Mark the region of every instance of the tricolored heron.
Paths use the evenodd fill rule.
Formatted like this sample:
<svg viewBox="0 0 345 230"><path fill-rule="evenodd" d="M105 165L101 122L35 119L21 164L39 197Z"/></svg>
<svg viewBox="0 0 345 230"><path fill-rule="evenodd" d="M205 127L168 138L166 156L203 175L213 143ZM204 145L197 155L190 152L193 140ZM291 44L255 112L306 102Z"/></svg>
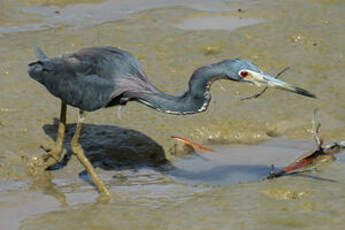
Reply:
<svg viewBox="0 0 345 230"><path fill-rule="evenodd" d="M178 115L195 114L207 110L211 97L209 90L213 81L220 79L225 79L239 82L243 82L258 86L265 86L278 88L314 98L315 96L302 88L296 87L265 74L260 69L250 62L242 59L231 59L198 68L191 76L187 90L180 96L167 95L152 85L143 70L138 60L128 52L112 47L98 47L84 48L75 53L53 58L49 58L36 46L34 50L39 60L29 64L28 72L31 78L45 86L50 93L61 99L61 109L60 120L55 148L43 156L46 168L53 166L61 159L65 129L67 105L79 108L79 115L76 130L71 142L71 149L82 163L91 177L98 190L101 194L110 195L102 180L98 177L89 161L85 156L82 148L79 142L79 138L85 116L84 111L93 111L103 108L126 104L131 101L137 101L161 112Z"/></svg>

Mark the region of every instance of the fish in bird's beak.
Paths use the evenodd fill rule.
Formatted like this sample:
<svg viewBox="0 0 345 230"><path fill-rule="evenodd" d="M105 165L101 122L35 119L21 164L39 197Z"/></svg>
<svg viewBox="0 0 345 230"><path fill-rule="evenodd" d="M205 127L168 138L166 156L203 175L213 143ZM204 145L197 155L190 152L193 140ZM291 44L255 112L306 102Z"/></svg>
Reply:
<svg viewBox="0 0 345 230"><path fill-rule="evenodd" d="M276 88L292 92L313 98L316 98L316 96L308 91L304 89L297 87L283 81L277 79L269 75L262 72L257 72L250 70L241 70L239 74L239 75L243 77L241 81L260 87L267 87Z"/></svg>

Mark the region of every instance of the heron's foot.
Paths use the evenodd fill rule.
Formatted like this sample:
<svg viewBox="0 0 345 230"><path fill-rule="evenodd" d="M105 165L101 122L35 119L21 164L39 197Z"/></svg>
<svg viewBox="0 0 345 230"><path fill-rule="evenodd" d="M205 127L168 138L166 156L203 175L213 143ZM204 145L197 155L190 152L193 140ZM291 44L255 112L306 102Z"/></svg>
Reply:
<svg viewBox="0 0 345 230"><path fill-rule="evenodd" d="M46 169L51 167L55 165L60 162L62 156L63 148L62 146L56 144L54 147L49 146L51 145L46 144L42 144L41 146L40 144L40 148L46 152L42 155L43 162L44 160L46 167Z"/></svg>
<svg viewBox="0 0 345 230"><path fill-rule="evenodd" d="M48 144L42 144L41 143L40 148L46 152L47 153L51 152L53 148Z"/></svg>
<svg viewBox="0 0 345 230"><path fill-rule="evenodd" d="M52 148L47 145L43 145L39 146L46 152L44 154L39 156L35 155L29 159L28 159L26 163L27 173L32 176L34 177L38 177L42 176L46 174L46 170L60 162L61 157L62 153L62 147L56 146Z"/></svg>

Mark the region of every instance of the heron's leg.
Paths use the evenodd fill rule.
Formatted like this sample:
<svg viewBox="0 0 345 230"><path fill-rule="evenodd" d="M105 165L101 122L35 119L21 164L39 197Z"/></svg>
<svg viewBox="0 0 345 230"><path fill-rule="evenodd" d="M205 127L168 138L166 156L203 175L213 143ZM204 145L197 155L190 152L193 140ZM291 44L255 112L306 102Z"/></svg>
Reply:
<svg viewBox="0 0 345 230"><path fill-rule="evenodd" d="M47 153L43 156L43 159L45 163L47 168L52 166L56 164L60 161L63 149L63 144L65 135L66 125L66 118L67 106L65 103L61 102L61 106L60 119L57 133L57 137L54 148L52 150L48 150L48 148L41 146Z"/></svg>
<svg viewBox="0 0 345 230"><path fill-rule="evenodd" d="M79 110L78 122L77 125L75 133L72 139L71 146L72 152L76 155L78 159L84 167L85 167L93 182L97 188L99 192L103 195L110 196L110 193L106 187L103 182L96 173L92 165L88 159L87 159L81 146L79 142L79 139L82 128L82 125L84 121L85 117L85 113L81 110Z"/></svg>

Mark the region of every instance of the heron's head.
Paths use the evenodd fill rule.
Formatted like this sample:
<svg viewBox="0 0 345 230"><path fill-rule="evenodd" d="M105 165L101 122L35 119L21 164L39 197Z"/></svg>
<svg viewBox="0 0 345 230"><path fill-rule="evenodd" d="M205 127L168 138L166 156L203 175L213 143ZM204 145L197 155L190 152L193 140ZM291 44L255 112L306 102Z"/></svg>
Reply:
<svg viewBox="0 0 345 230"><path fill-rule="evenodd" d="M283 81L277 79L263 72L256 66L252 63L243 59L231 59L222 62L226 70L226 76L231 80L248 83L249 84L260 87L269 87L276 88L292 92L303 95L309 97L315 98L315 95L306 90L292 85Z"/></svg>

